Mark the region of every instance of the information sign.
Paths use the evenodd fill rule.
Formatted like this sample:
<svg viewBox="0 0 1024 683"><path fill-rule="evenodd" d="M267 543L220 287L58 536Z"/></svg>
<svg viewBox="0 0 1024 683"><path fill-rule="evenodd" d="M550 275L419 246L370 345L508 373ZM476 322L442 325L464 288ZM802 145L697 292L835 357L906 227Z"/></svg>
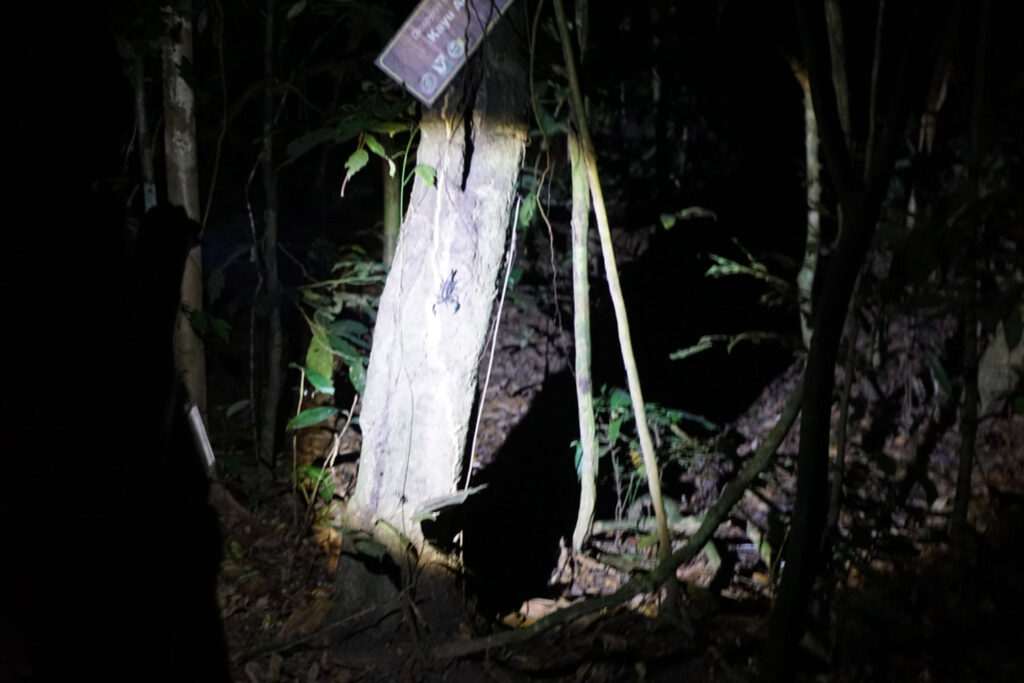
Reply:
<svg viewBox="0 0 1024 683"><path fill-rule="evenodd" d="M429 107L436 101L483 39L510 6L513 0L422 0L377 58L376 65L411 92L415 97Z"/></svg>

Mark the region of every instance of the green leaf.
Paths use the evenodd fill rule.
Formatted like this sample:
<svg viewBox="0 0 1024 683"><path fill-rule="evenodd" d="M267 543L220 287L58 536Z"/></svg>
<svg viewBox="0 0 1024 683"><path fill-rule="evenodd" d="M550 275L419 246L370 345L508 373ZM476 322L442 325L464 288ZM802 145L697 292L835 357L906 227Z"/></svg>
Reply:
<svg viewBox="0 0 1024 683"><path fill-rule="evenodd" d="M933 378L939 387L944 396L948 398L952 396L952 383L941 363L932 353L926 353L924 357L925 362Z"/></svg>
<svg viewBox="0 0 1024 683"><path fill-rule="evenodd" d="M366 371L361 362L349 365L349 379L358 394L361 395L365 394Z"/></svg>
<svg viewBox="0 0 1024 683"><path fill-rule="evenodd" d="M619 438L621 425L623 419L621 416L610 421L607 430L607 438L610 446L615 444Z"/></svg>
<svg viewBox="0 0 1024 683"><path fill-rule="evenodd" d="M751 520L746 520L746 535L758 549L760 557L766 567L772 567L772 547L760 530Z"/></svg>
<svg viewBox="0 0 1024 683"><path fill-rule="evenodd" d="M368 148L388 164L389 170L389 176L393 178L397 170L395 163L387 154L382 144L370 133L364 133L364 139L365 143Z"/></svg>
<svg viewBox="0 0 1024 683"><path fill-rule="evenodd" d="M311 330L313 334L306 358L306 368L325 377L333 376L333 357L326 329L311 323Z"/></svg>
<svg viewBox="0 0 1024 683"><path fill-rule="evenodd" d="M379 561L386 555L387 549L384 545L371 538L357 538L353 543L353 547L359 553Z"/></svg>
<svg viewBox="0 0 1024 683"><path fill-rule="evenodd" d="M342 184L339 196L343 197L348 183L354 175L364 167L365 167L369 160L369 155L365 148L361 147L353 152L345 162L345 166L347 172Z"/></svg>
<svg viewBox="0 0 1024 683"><path fill-rule="evenodd" d="M294 3L288 10L286 16L287 21L293 19L303 12L306 6L306 0L299 0L299 2Z"/></svg>
<svg viewBox="0 0 1024 683"><path fill-rule="evenodd" d="M333 480L328 476L324 475L325 470L322 468L305 465L298 467L298 471L306 475L310 482L317 486L316 494L320 496L325 502L330 502L334 495L334 489Z"/></svg>
<svg viewBox="0 0 1024 683"><path fill-rule="evenodd" d="M364 142L371 152L383 158L387 158L387 155L382 144L372 135L372 134L366 133L364 136Z"/></svg>
<svg viewBox="0 0 1024 683"><path fill-rule="evenodd" d="M315 480L316 478L320 477L324 470L322 468L309 465L301 465L296 468L297 472L304 474L308 477Z"/></svg>
<svg viewBox="0 0 1024 683"><path fill-rule="evenodd" d="M368 130L377 133L385 134L392 136L398 133L406 132L409 128L409 124L398 121L386 121L382 122L376 123L368 127Z"/></svg>
<svg viewBox="0 0 1024 683"><path fill-rule="evenodd" d="M638 541L636 546L637 550L641 550L652 547L656 545L658 540L656 534L648 534L640 537Z"/></svg>
<svg viewBox="0 0 1024 683"><path fill-rule="evenodd" d="M332 301L330 298L311 289L304 289L306 288L300 290L300 294L303 300L311 306L319 309L330 308Z"/></svg>
<svg viewBox="0 0 1024 683"><path fill-rule="evenodd" d="M226 418L230 418L248 407L250 403L249 399L243 399L233 403L226 409L225 414Z"/></svg>
<svg viewBox="0 0 1024 683"><path fill-rule="evenodd" d="M609 410L612 412L632 406L631 398L628 392L616 386L612 391L609 400Z"/></svg>
<svg viewBox="0 0 1024 683"><path fill-rule="evenodd" d="M209 317L209 331L211 335L226 344L229 343L230 339L231 326L227 321L221 318L213 317Z"/></svg>
<svg viewBox="0 0 1024 683"><path fill-rule="evenodd" d="M533 222L537 213L538 205L536 192L530 192L523 200L520 206L519 213L519 221L524 228L529 227Z"/></svg>
<svg viewBox="0 0 1024 683"><path fill-rule="evenodd" d="M705 545L702 550L708 562L708 571L715 575L723 562L720 554L712 541L708 541Z"/></svg>
<svg viewBox="0 0 1024 683"><path fill-rule="evenodd" d="M435 171L431 166L424 164L417 164L413 170L427 185L434 187L436 180L436 175Z"/></svg>
<svg viewBox="0 0 1024 683"><path fill-rule="evenodd" d="M326 478L321 481L317 491L317 493L325 503L330 503L334 496L335 488L333 482L330 478Z"/></svg>
<svg viewBox="0 0 1024 683"><path fill-rule="evenodd" d="M368 328L360 322L353 320L341 320L328 325L329 339L332 347L336 352L341 351L335 340L340 339L346 340L357 347L366 350L370 350L370 344L362 339L363 336L368 334Z"/></svg>
<svg viewBox="0 0 1024 683"><path fill-rule="evenodd" d="M328 327L328 331L332 333L347 337L363 335L369 333L369 328L359 321L350 319L339 320L333 323Z"/></svg>
<svg viewBox="0 0 1024 683"><path fill-rule="evenodd" d="M365 167L369 160L369 154L365 148L359 148L352 153L346 161L344 166L348 172L348 177L350 177Z"/></svg>
<svg viewBox="0 0 1024 683"><path fill-rule="evenodd" d="M341 337L337 335L327 335L332 349L347 365L361 362L361 357L359 353L351 344Z"/></svg>
<svg viewBox="0 0 1024 683"><path fill-rule="evenodd" d="M340 410L333 406L321 406L310 409L301 412L289 420L286 426L286 430L299 429L315 425L320 423L337 414Z"/></svg>
<svg viewBox="0 0 1024 683"><path fill-rule="evenodd" d="M336 392L330 378L326 377L319 373L308 368L304 369L306 378L317 392L327 395L332 395Z"/></svg>
<svg viewBox="0 0 1024 683"><path fill-rule="evenodd" d="M666 230L671 229L678 221L705 218L717 221L717 216L714 211L698 206L693 206L682 209L672 214L664 213L660 215L660 221Z"/></svg>
<svg viewBox="0 0 1024 683"><path fill-rule="evenodd" d="M509 288L515 288L516 284L521 280L524 272L524 268L520 266L514 266L510 271L508 281Z"/></svg>
<svg viewBox="0 0 1024 683"><path fill-rule="evenodd" d="M695 344L685 348L675 351L669 355L670 360L680 360L712 348L715 339L711 336L705 335Z"/></svg>
<svg viewBox="0 0 1024 683"><path fill-rule="evenodd" d="M230 333L230 325L225 321L209 314L204 311L188 309L184 311L187 319L189 323L196 335L203 339L216 338L226 343L229 341Z"/></svg>
<svg viewBox="0 0 1024 683"><path fill-rule="evenodd" d="M673 410L672 420L674 424L679 420L685 420L689 422L698 424L705 429L709 431L715 431L719 428L717 424L700 415L681 410Z"/></svg>

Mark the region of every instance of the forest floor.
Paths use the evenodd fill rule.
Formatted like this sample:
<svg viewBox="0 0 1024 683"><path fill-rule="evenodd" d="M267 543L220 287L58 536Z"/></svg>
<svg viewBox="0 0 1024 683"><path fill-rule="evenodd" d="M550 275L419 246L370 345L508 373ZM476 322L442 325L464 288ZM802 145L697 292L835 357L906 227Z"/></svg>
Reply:
<svg viewBox="0 0 1024 683"><path fill-rule="evenodd" d="M431 653L438 643L521 627L558 608L590 596L608 594L653 562L641 495L613 502L617 519L607 520L584 557L563 550L548 587L492 621L481 617L471 590L464 589L463 617L440 634L417 634L411 616L381 620L377 628L341 637L345 624L327 623L341 538L331 522L353 488L357 462L352 454L333 463L334 508L305 502L284 470L241 466L223 480L239 505L220 505L225 551L219 594L236 680L263 683L282 681L753 681L785 537L784 524L795 491L795 428L765 473L718 530L714 543L678 572L693 633L656 616L656 596L640 596L628 604L552 629L525 642L464 659L435 658ZM802 681L1019 681L1024 673L1024 629L1019 628L1024 589L1019 577L1024 555L1024 416L995 417L980 424L971 510L973 532L962 549L953 546L946 531L953 503L959 435L955 409L940 399L920 361L895 358L853 386L844 510L811 607L811 625L802 642ZM477 442L474 472L485 472L511 431L524 419L550 376L565 369L571 320L550 316L550 295L545 284L521 284L506 302ZM678 530L691 529L775 422L796 380L801 362L797 361L766 386L750 408L692 451L686 467L668 466L664 472ZM220 451L238 452L247 437L225 424L213 426ZM569 284L559 282L563 302Z"/></svg>

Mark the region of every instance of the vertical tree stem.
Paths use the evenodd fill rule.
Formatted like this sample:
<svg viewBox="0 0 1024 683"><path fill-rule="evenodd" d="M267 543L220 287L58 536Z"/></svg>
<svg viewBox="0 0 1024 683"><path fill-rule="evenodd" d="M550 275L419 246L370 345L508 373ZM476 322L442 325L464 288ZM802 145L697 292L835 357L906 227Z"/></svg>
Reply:
<svg viewBox="0 0 1024 683"><path fill-rule="evenodd" d="M259 440L260 458L272 464L276 464L276 430L282 380L283 333L281 318L281 285L278 273L278 177L274 164L273 150L274 138L274 10L275 0L266 0L265 8L266 16L264 40L264 87L262 145L260 159L265 200L264 211L264 229L262 243L262 259L271 306L268 312L266 335L266 384L261 396Z"/></svg>
<svg viewBox="0 0 1024 683"><path fill-rule="evenodd" d="M193 59L191 8L189 4L175 9L167 8L169 34L164 38L162 54L165 123L164 128L164 140L167 183L167 198L170 203L183 206L189 218L199 221L200 216L194 92L182 72L185 64ZM196 402L205 420L207 415L205 354L202 340L196 334L185 316L181 314L175 332L175 358L177 369L192 400ZM203 310L203 291L201 247L197 246L189 252L182 283L181 308L195 312Z"/></svg>
<svg viewBox="0 0 1024 683"><path fill-rule="evenodd" d="M580 502L573 538L573 549L579 552L590 535L594 516L598 455L592 391L588 259L587 253L590 205L586 170L578 137L570 131L568 138L572 180L572 248L576 392L578 405L581 457L579 468L580 486Z"/></svg>
<svg viewBox="0 0 1024 683"><path fill-rule="evenodd" d="M569 84L571 101L582 146L583 158L587 171L597 222L606 274L617 323L618 336L636 421L637 430L650 492L657 519L660 561L667 561L672 553L671 545L660 485L660 476L653 443L648 427L645 407L631 342L628 319L616 265L608 220L596 162L596 156L588 127L569 37L562 0L554 0L556 18Z"/></svg>

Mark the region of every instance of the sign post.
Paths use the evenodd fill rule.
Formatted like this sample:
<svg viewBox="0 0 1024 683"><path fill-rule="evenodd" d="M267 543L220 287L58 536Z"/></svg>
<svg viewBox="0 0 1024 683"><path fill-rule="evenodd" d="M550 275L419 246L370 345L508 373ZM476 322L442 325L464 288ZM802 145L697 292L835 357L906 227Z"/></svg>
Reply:
<svg viewBox="0 0 1024 683"><path fill-rule="evenodd" d="M432 106L475 50L514 0L422 0L377 58L375 64L428 107Z"/></svg>

